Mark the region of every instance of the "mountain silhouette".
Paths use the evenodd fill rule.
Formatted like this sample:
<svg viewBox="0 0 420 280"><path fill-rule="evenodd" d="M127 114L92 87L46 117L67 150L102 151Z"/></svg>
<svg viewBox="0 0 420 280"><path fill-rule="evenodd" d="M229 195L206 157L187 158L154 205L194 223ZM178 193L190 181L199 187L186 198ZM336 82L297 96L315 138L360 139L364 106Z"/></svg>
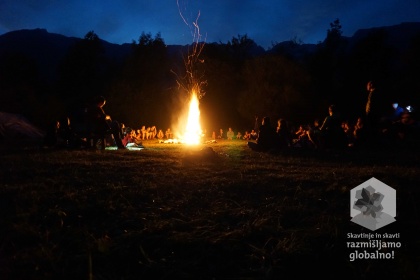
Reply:
<svg viewBox="0 0 420 280"><path fill-rule="evenodd" d="M47 79L54 78L59 64L72 46L82 39L74 37L67 37L63 35L53 33L49 33L46 29L38 29L28 30L23 30L13 31L0 36L0 57L14 53L22 54L35 61L39 68L41 75ZM102 45L104 48L105 56L110 59L120 61L130 52L130 44L122 44L124 45L113 44L103 40L101 40Z"/></svg>
<svg viewBox="0 0 420 280"><path fill-rule="evenodd" d="M45 29L25 29L23 30L11 31L0 36L0 58L11 53L18 53L22 54L36 62L42 76L47 79L51 79L55 77L58 65L65 56L70 48L83 38L69 37L60 34L50 33ZM420 36L420 22L406 22L398 25L361 29L355 32L353 36L349 37L342 37L347 43L349 52L359 42L374 32L382 31L386 33L388 42L390 46L402 51L408 48L412 39L416 36ZM271 49L265 51L259 46L255 51L257 55L265 53L281 52L295 58L299 58L307 54L313 53L317 48L317 44L302 44L291 41L285 41L273 46ZM104 40L100 40L104 49L104 55L109 59L116 62L121 62L131 51L131 43L119 44L110 43ZM177 45L167 45L168 54L173 54L180 51L185 46ZM323 42L318 43L322 46Z"/></svg>

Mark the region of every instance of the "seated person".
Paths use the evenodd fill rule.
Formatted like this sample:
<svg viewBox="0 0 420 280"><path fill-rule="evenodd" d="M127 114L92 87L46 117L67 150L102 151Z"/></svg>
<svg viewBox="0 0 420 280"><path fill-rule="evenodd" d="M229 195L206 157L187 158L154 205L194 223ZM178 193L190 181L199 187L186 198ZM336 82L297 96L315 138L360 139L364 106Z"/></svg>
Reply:
<svg viewBox="0 0 420 280"><path fill-rule="evenodd" d="M219 130L219 133L217 137L219 139L224 139L224 134L223 136L224 132L222 128Z"/></svg>
<svg viewBox="0 0 420 280"><path fill-rule="evenodd" d="M353 141L352 146L358 147L363 147L367 144L368 136L368 131L365 125L364 124L364 119L361 117L358 118L353 131Z"/></svg>
<svg viewBox="0 0 420 280"><path fill-rule="evenodd" d="M163 129L159 129L158 134L157 132L157 137L160 141L161 140L164 138L164 134L162 130Z"/></svg>
<svg viewBox="0 0 420 280"><path fill-rule="evenodd" d="M342 122L340 117L335 106L331 104L328 109L330 114L325 118L323 123L319 129L321 133L322 142L325 148L342 148L347 147L347 137L341 125Z"/></svg>
<svg viewBox="0 0 420 280"><path fill-rule="evenodd" d="M105 149L106 145L105 142L105 138L107 134L112 134L114 138L116 144L119 149L123 149L125 148L122 142L121 136L122 132L120 124L116 121L113 121L109 115L104 112L103 107L106 103L106 99L102 96L97 96L94 100L93 104L88 108L88 128L89 134L94 135L92 136L94 146L97 140L102 140L102 144L101 148Z"/></svg>
<svg viewBox="0 0 420 280"><path fill-rule="evenodd" d="M281 148L283 148L290 147L292 142L292 136L290 131L286 120L284 119L279 119L277 123L278 123L278 125L276 131L279 138L279 144Z"/></svg>
<svg viewBox="0 0 420 280"><path fill-rule="evenodd" d="M165 133L166 138L168 139L172 139L173 138L173 134L170 128L168 128Z"/></svg>
<svg viewBox="0 0 420 280"><path fill-rule="evenodd" d="M307 139L308 139L311 145L314 149L322 148L323 146L320 128L320 124L318 119L315 119L313 125L308 127L307 135Z"/></svg>
<svg viewBox="0 0 420 280"><path fill-rule="evenodd" d="M298 130L293 134L292 135L292 147L299 148L313 148L314 146L314 142L312 142L312 138L309 136L312 134L310 125L300 125Z"/></svg>
<svg viewBox="0 0 420 280"><path fill-rule="evenodd" d="M126 146L127 146L128 143L134 143L135 141L135 134L133 130L128 130L126 134L122 140L123 145Z"/></svg>
<svg viewBox="0 0 420 280"><path fill-rule="evenodd" d="M147 127L146 132L146 140L152 139L151 138L152 136L151 127Z"/></svg>
<svg viewBox="0 0 420 280"><path fill-rule="evenodd" d="M141 130L142 140L146 140L147 138L147 130L145 126L142 126Z"/></svg>
<svg viewBox="0 0 420 280"><path fill-rule="evenodd" d="M294 136L293 138L295 139L299 139L304 136L306 135L307 131L307 130L304 125L300 125L298 130L295 131Z"/></svg>
<svg viewBox="0 0 420 280"><path fill-rule="evenodd" d="M43 145L44 143L44 147L62 147L66 146L67 138L63 137L63 135L61 135L60 130L61 126L60 121L53 121L48 127L45 135Z"/></svg>
<svg viewBox="0 0 420 280"><path fill-rule="evenodd" d="M156 126L151 126L150 130L149 139L155 139L157 135L157 130Z"/></svg>
<svg viewBox="0 0 420 280"><path fill-rule="evenodd" d="M256 140L258 138L258 134L253 128L250 133L250 140Z"/></svg>
<svg viewBox="0 0 420 280"><path fill-rule="evenodd" d="M142 139L141 130L139 129L137 129L136 133L132 134L134 135L134 142L138 145L142 145Z"/></svg>
<svg viewBox="0 0 420 280"><path fill-rule="evenodd" d="M248 142L248 145L252 150L257 151L270 151L268 150L279 148L279 143L277 134L274 128L272 128L270 122L270 118L268 117L264 117L262 121L262 124L259 129L258 137L256 141L257 142Z"/></svg>
<svg viewBox="0 0 420 280"><path fill-rule="evenodd" d="M248 131L245 131L243 138L245 140L250 140L251 139L251 135L250 134Z"/></svg>
<svg viewBox="0 0 420 280"><path fill-rule="evenodd" d="M229 127L227 133L227 139L229 140L233 140L235 136L234 133L234 132L231 127Z"/></svg>

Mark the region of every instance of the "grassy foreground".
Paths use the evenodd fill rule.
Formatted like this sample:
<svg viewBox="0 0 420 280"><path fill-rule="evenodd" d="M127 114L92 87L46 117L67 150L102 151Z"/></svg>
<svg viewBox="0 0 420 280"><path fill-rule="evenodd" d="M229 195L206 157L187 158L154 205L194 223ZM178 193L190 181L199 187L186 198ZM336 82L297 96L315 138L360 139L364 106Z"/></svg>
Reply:
<svg viewBox="0 0 420 280"><path fill-rule="evenodd" d="M302 276L349 279L419 279L420 249L419 227L420 175L419 157L417 152L374 152L292 151L274 154L254 152L248 149L245 141L227 141L190 147L178 144L161 144L148 141L142 151L127 151L46 150L32 149L7 152L3 149L0 159L0 279L277 279ZM396 248L394 258L377 260L367 259L350 260L349 254L355 250L373 252L373 249L352 249L347 247L347 233L373 233L369 230L350 222L350 190L373 177L397 190L397 221L376 231L378 233L400 233L401 248Z"/></svg>

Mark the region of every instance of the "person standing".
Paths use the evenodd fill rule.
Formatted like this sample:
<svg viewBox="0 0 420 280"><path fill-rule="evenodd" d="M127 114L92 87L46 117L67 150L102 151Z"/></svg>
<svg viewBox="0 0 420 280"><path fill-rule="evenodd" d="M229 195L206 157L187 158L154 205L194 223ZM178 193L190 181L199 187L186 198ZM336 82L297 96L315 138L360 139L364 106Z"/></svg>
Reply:
<svg viewBox="0 0 420 280"><path fill-rule="evenodd" d="M368 92L368 95L365 110L366 115L368 118L372 118L378 114L377 104L376 99L378 99L378 98L375 85L373 81L369 81L367 84L366 88Z"/></svg>
<svg viewBox="0 0 420 280"><path fill-rule="evenodd" d="M383 127L383 119L387 114L388 110L387 109L385 97L381 93L378 89L376 83L372 81L368 81L367 86L368 96L366 104L366 110L365 125L368 132L368 137L369 143L373 146L377 146L381 141L382 131Z"/></svg>

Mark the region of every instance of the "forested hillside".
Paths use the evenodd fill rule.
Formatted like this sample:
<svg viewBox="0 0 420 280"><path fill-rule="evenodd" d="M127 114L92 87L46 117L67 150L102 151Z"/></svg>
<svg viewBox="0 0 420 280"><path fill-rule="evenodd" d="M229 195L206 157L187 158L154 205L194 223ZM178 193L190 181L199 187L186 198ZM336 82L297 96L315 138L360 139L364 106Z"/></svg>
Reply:
<svg viewBox="0 0 420 280"><path fill-rule="evenodd" d="M341 36L341 26L337 19L326 32L325 40L315 45L304 44L296 41L282 42L265 51L246 35L239 35L225 44L206 41L200 56L198 65L203 83L203 93L200 102L203 126L210 130L231 126L240 129L252 128L255 115L267 115L273 118L284 118L294 123L311 123L314 119L326 117L328 104L336 104L346 118L352 123L363 111L367 96L366 83L370 80L375 80L386 101L398 100L401 104L419 106L420 99L420 23L406 23L395 26L359 30L350 38ZM83 38L71 38L37 29L11 32L0 36L0 111L23 114L41 127L53 120L71 112L95 95L104 95L108 100L106 109L113 117L130 126L138 127L142 124L154 124L160 127L170 126L180 108L185 105L186 97L179 89L179 85L186 76L185 61L193 46L168 46L159 34L154 35L142 33L137 41L121 45L111 44L102 40L92 30Z"/></svg>

